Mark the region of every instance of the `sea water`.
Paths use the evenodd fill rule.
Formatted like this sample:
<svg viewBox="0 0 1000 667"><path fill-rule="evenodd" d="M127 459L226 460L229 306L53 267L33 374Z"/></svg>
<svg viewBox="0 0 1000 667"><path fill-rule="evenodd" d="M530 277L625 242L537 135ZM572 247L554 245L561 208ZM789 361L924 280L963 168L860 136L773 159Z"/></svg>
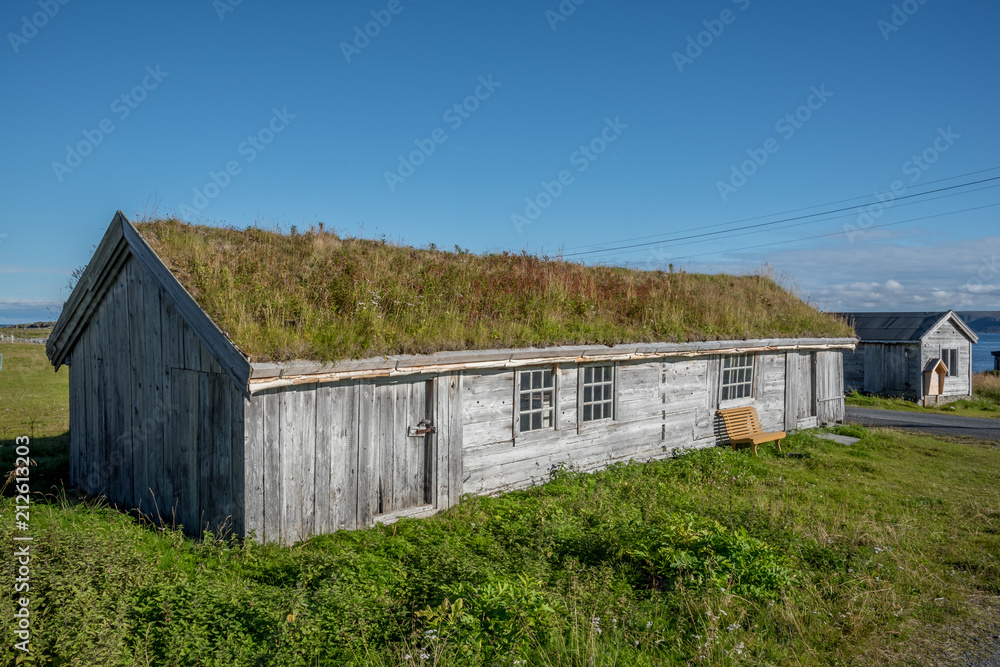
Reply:
<svg viewBox="0 0 1000 667"><path fill-rule="evenodd" d="M979 343L973 346L972 355L972 369L974 373L990 370L994 370L994 358L990 353L994 351L1000 351L1000 334L979 334Z"/></svg>

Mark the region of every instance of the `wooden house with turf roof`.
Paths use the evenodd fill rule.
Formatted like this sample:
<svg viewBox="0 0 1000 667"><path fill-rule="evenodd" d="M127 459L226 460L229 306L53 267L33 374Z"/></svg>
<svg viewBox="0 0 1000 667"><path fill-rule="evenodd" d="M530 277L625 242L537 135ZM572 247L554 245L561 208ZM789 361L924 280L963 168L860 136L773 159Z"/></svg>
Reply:
<svg viewBox="0 0 1000 667"><path fill-rule="evenodd" d="M344 239L316 228L304 233L194 226L171 220L132 224L118 212L72 293L47 344L53 366L70 366L71 482L85 492L185 527L192 535L208 530L289 543L317 534L436 513L458 503L463 494L491 494L541 483L560 465L590 472L620 461L666 458L686 450L725 444L719 408L753 405L765 430L790 431L843 420L843 352L856 344L848 325L811 307L764 276L712 276L587 266L521 254L478 254L409 248L374 240Z"/></svg>

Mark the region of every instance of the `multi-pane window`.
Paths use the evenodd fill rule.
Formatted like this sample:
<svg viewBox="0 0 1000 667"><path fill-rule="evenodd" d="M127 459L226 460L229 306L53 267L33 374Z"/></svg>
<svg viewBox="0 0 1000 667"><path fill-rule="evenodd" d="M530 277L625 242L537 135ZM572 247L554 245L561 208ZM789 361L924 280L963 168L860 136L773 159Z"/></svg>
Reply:
<svg viewBox="0 0 1000 667"><path fill-rule="evenodd" d="M583 376L582 388L583 392L582 405L582 421L587 422L613 418L614 390L614 365L605 365L603 366L587 366L582 368Z"/></svg>
<svg viewBox="0 0 1000 667"><path fill-rule="evenodd" d="M554 373L552 369L523 370L519 374L519 431L523 433L531 431L554 428L555 400Z"/></svg>
<svg viewBox="0 0 1000 667"><path fill-rule="evenodd" d="M942 349L942 359L947 367L948 371L948 376L954 377L959 375L959 351L956 347L951 349Z"/></svg>
<svg viewBox="0 0 1000 667"><path fill-rule="evenodd" d="M728 355L724 357L722 381L722 401L752 397L754 354L746 354Z"/></svg>

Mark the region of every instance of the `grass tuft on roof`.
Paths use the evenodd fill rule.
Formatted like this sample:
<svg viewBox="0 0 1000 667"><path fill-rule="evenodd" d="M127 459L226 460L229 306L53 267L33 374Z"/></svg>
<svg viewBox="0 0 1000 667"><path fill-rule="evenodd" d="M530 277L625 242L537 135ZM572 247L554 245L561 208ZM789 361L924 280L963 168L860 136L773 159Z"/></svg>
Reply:
<svg viewBox="0 0 1000 667"><path fill-rule="evenodd" d="M453 350L540 347L569 344L617 344L635 342L673 342L780 337L842 337L854 335L849 325L818 311L767 276L706 275L584 265L520 253L478 254L406 247L381 240L345 238L319 228L288 234L253 227L246 229L192 225L172 219L141 222L135 227L205 311L253 361L319 360L327 361Z"/></svg>

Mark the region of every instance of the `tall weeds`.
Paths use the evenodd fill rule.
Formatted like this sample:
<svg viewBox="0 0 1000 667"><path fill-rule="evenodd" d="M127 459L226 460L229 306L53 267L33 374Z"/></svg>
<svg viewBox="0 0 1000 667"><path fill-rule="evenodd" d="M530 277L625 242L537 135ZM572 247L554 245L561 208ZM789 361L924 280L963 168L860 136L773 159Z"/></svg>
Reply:
<svg viewBox="0 0 1000 667"><path fill-rule="evenodd" d="M819 312L766 276L703 275L575 264L562 260L506 252L478 255L456 248L456 252L406 247L379 240L342 238L319 227L286 235L257 228L242 230L189 225L175 220L158 220L137 225L144 237L219 326L256 361L301 358L328 360L451 350L579 344L607 344L797 336L850 336L849 326Z"/></svg>

